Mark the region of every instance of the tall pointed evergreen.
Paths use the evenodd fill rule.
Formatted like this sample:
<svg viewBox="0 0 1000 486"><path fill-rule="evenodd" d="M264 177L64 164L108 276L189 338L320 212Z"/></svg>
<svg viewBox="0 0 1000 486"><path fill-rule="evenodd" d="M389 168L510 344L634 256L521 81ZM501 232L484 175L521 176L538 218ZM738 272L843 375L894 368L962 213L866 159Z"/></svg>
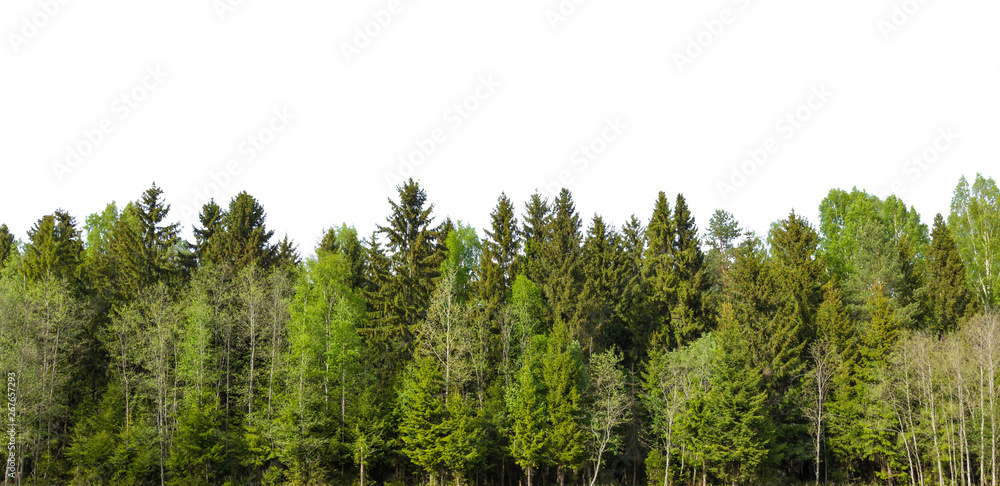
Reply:
<svg viewBox="0 0 1000 486"><path fill-rule="evenodd" d="M255 198L244 191L240 193L231 200L229 207L222 221L224 230L221 243L223 260L233 266L234 270L238 270L256 261L261 268L268 269L276 262L277 247L269 242L275 231L267 229L265 223L266 215L262 206Z"/></svg>
<svg viewBox="0 0 1000 486"><path fill-rule="evenodd" d="M491 229L485 231L486 237L482 243L481 261L479 267L478 296L487 306L487 315L495 315L499 308L508 302L511 287L517 274L517 262L520 240L514 206L505 194L501 194L491 215Z"/></svg>
<svg viewBox="0 0 1000 486"><path fill-rule="evenodd" d="M222 261L222 237L223 229L222 224L226 213L213 199L204 204L199 215L200 228L196 226L193 231L195 237L194 252L199 264L212 263L218 263Z"/></svg>
<svg viewBox="0 0 1000 486"><path fill-rule="evenodd" d="M546 403L549 416L547 445L548 449L548 461L556 467L558 483L564 486L567 474L581 465L585 459L586 436L581 424L583 410L581 392L583 377L582 353L577 343L572 342L566 324L557 322L549 338L544 367L544 374L547 393Z"/></svg>
<svg viewBox="0 0 1000 486"><path fill-rule="evenodd" d="M554 202L552 215L548 222L549 239L542 248L541 257L542 278L539 284L546 302L551 322L566 324L572 337L585 345L589 342L590 336L585 335L585 311L581 305L583 301L581 297L583 280L581 259L582 251L582 224L569 190L564 188Z"/></svg>
<svg viewBox="0 0 1000 486"><path fill-rule="evenodd" d="M697 339L704 332L710 330L710 317L705 306L705 297L710 287L710 281L707 274L704 255L700 247L698 236L698 229L683 196L678 194L674 210L674 241L672 250L675 272L674 305L671 310L671 330L673 334L672 340L679 348Z"/></svg>
<svg viewBox="0 0 1000 486"><path fill-rule="evenodd" d="M823 299L822 287L826 273L825 263L817 256L819 239L818 235L811 225L792 211L787 219L781 221L772 228L769 236L772 258L776 272L776 277L789 297L794 300L802 326L804 340L813 338L814 317Z"/></svg>
<svg viewBox="0 0 1000 486"><path fill-rule="evenodd" d="M166 281L172 277L180 276L180 262L178 253L179 237L179 223L165 223L170 210L170 205L163 202L161 198L163 191L154 184L145 191L135 205L136 213L141 225L141 237L145 252L145 257L152 281Z"/></svg>
<svg viewBox="0 0 1000 486"><path fill-rule="evenodd" d="M543 279L543 272L541 268L541 255L543 247L549 239L548 222L551 215L551 209L547 200L536 192L531 197L529 201L525 206L525 213L521 233L524 243L524 252L519 263L519 272L537 284Z"/></svg>
<svg viewBox="0 0 1000 486"><path fill-rule="evenodd" d="M650 323L644 333L656 341L657 345L675 348L678 344L670 326L671 313L676 301L677 276L675 272L676 266L674 251L675 247L675 220L672 214L665 194L661 191L658 195L652 216L646 230L647 247L644 262L644 278L648 298Z"/></svg>
<svg viewBox="0 0 1000 486"><path fill-rule="evenodd" d="M387 248L391 254L389 258L389 272L379 291L385 309L377 324L383 336L400 339L397 350L408 354L420 323L426 314L432 292L437 279L442 255L438 243L438 229L431 226L433 219L431 215L434 205L427 203L426 192L411 179L399 187L399 202L388 200L393 212L387 219L387 226L379 226L379 232L387 238Z"/></svg>
<svg viewBox="0 0 1000 486"><path fill-rule="evenodd" d="M938 333L953 331L966 319L975 314L978 309L976 297L966 279L966 267L959 254L958 247L941 214L937 214L934 220L932 235L932 243L928 260L927 295L931 309L931 324L934 331Z"/></svg>
<svg viewBox="0 0 1000 486"><path fill-rule="evenodd" d="M14 244L14 236L10 233L6 224L2 224L0 227L0 270L4 267L5 262L12 253L16 251L16 248Z"/></svg>
<svg viewBox="0 0 1000 486"><path fill-rule="evenodd" d="M29 240L25 248L24 259L25 273L29 280L36 281L50 275L57 278L64 278L75 285L80 283L84 253L84 248L81 235L77 227L75 219L63 210L57 210L52 214L41 217L28 232Z"/></svg>

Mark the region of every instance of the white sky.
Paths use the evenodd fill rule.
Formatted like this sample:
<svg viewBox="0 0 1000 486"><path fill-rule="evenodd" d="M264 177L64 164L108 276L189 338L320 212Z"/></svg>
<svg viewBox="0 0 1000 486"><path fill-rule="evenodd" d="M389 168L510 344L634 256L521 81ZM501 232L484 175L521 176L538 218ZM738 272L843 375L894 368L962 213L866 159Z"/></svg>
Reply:
<svg viewBox="0 0 1000 486"><path fill-rule="evenodd" d="M952 191L961 175L994 174L1000 148L1000 28L1000 2L990 0L850 0L815 2L796 0L630 1L612 0L562 1L565 20L552 27L547 11L558 9L561 1L373 0L344 2L236 0L127 1L5 0L0 6L0 219L21 239L36 219L62 206L82 221L114 199L122 206L156 181L190 236L191 220L180 213L229 161L241 170L217 192L222 205L242 189L260 199L278 238L287 232L308 255L325 227L347 222L366 235L386 219L394 188L385 180L416 147L414 139L444 139L412 174L425 187L440 222L446 214L484 229L499 192L506 191L520 210L535 188L554 187L565 169L579 211L586 221L597 211L619 227L633 213L648 221L657 192L684 193L702 230L716 208L731 210L743 225L760 232L794 208L816 224L818 205L831 188L856 186L884 196L894 183L928 223L936 212L947 213ZM724 198L719 189L752 148L777 148L764 165ZM245 140L271 124L276 108L295 118L249 161ZM348 61L344 49L372 19L373 10L389 23ZM584 166L575 152L582 143L603 149L602 133L615 137L605 152ZM105 118L106 133L89 156L67 162L68 147L86 148ZM799 109L810 118L793 131L777 122L811 100L814 109ZM947 150L924 168L906 163L935 144ZM699 35L707 47L680 70L676 60ZM895 7L914 10L886 35ZM475 109L458 125L454 105L465 100ZM480 100L466 99L489 77L501 84L493 92L479 87ZM834 93L825 103L809 96L813 88ZM937 140L939 129L961 136L951 144ZM616 118L625 125L620 136L605 125ZM130 93L145 99L126 106L119 98ZM157 68L168 75L159 83L146 74ZM220 17L218 7L241 2Z"/></svg>

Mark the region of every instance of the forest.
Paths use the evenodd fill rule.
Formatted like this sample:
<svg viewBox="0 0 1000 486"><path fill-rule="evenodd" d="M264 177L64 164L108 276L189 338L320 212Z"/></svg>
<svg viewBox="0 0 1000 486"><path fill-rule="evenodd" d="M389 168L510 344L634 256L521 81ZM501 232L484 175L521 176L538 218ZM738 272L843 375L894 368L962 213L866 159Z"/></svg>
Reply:
<svg viewBox="0 0 1000 486"><path fill-rule="evenodd" d="M1000 394L1000 315L994 313L1000 290L1000 192L994 180L978 174L972 184L961 178L954 190L949 214L925 220L898 197L834 189L822 200L815 223L795 213L776 215L766 235L749 231L723 209L698 226L683 195L650 197L650 207L617 226L597 215L585 221L566 188L551 200L538 193L517 203L500 193L485 229L438 215L427 192L412 178L385 205L386 218L372 235L360 235L349 222L333 222L311 249L277 237L260 202L248 193L203 205L189 242L156 183L123 206L113 203L81 220L61 209L42 217L21 238L0 224L0 369L7 381L4 412L5 485L484 485L803 485L808 484L997 485Z"/></svg>

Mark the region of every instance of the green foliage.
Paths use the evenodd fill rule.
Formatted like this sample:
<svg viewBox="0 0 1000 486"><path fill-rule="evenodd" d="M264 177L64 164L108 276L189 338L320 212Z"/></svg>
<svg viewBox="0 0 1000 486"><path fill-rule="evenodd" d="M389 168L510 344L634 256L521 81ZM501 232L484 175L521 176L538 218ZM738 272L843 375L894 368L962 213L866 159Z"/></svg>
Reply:
<svg viewBox="0 0 1000 486"><path fill-rule="evenodd" d="M408 358L421 320L425 315L432 291L440 272L440 255L436 244L438 229L431 227L433 204L427 205L427 195L412 179L399 187L399 203L389 200L393 212L387 219L388 225L379 228L379 232L387 238L387 248L391 253L387 261L372 263L381 266L383 273L378 276L379 291L376 298L381 309L377 312L375 325L379 334L385 339L393 340L398 359Z"/></svg>
<svg viewBox="0 0 1000 486"><path fill-rule="evenodd" d="M585 443L586 437L582 426L583 414L583 406L581 390L584 379L582 365L582 353L577 342L570 341L569 332L564 324L557 323L548 341L543 365L546 396L546 409L548 413L547 461L557 468L561 485L567 472L580 466L586 457Z"/></svg>
<svg viewBox="0 0 1000 486"><path fill-rule="evenodd" d="M477 269L481 253L481 245L474 228L459 221L448 234L446 240L447 255L441 265L440 274L444 275L449 272L454 272L454 293L463 302L468 300L475 282L475 273Z"/></svg>
<svg viewBox="0 0 1000 486"><path fill-rule="evenodd" d="M514 206L506 194L501 194L491 215L491 228L485 231L486 237L483 242L477 282L477 292L479 299L485 303L487 315L495 315L499 308L509 301L511 289L518 271L517 262L520 240Z"/></svg>
<svg viewBox="0 0 1000 486"><path fill-rule="evenodd" d="M540 337L532 340L530 348L526 349L524 364L518 373L515 386L508 388L506 397L507 409L511 419L510 446L510 453L518 465L524 469L530 481L534 471L544 464L547 457L548 441L548 430L546 426L547 406L542 378L541 359L542 361L541 349L544 345L544 338Z"/></svg>
<svg viewBox="0 0 1000 486"><path fill-rule="evenodd" d="M84 253L83 243L74 218L62 210L57 210L53 214L45 216L38 220L28 232L29 242L25 245L23 264L25 268L25 275L29 280L36 281L48 276L58 279L65 279L75 285L80 283Z"/></svg>
<svg viewBox="0 0 1000 486"><path fill-rule="evenodd" d="M978 305L974 293L968 284L965 266L959 254L958 247L942 217L939 213L935 218L932 234L932 244L928 258L928 266L927 291L931 313L932 329L939 333L947 332L956 330L962 322L976 313Z"/></svg>
<svg viewBox="0 0 1000 486"><path fill-rule="evenodd" d="M954 233L961 257L966 262L969 281L976 294L981 307L993 309L997 303L997 290L1000 286L1000 274L993 263L1000 257L1000 190L993 179L977 174L976 179L971 186L963 176L954 191L948 223Z"/></svg>
<svg viewBox="0 0 1000 486"><path fill-rule="evenodd" d="M4 267L5 263L12 254L17 252L17 248L14 242L14 236L10 233L6 224L2 224L0 227L0 270Z"/></svg>
<svg viewBox="0 0 1000 486"><path fill-rule="evenodd" d="M772 440L769 435L765 403L767 396L759 367L753 366L749 351L754 346L747 342L728 306L724 306L720 322L717 353L712 354L708 387L693 395L686 409L682 426L695 455L712 475L720 480L735 483L747 483L758 477L760 469L768 455Z"/></svg>
<svg viewBox="0 0 1000 486"><path fill-rule="evenodd" d="M0 367L17 382L17 465L23 484L323 485L328 484L520 484L795 484L814 481L821 470L839 483L982 483L992 477L996 452L1000 320L987 312L992 302L998 213L996 184L980 175L974 185L959 183L948 225L939 214L929 234L916 212L894 197L880 199L861 191L831 190L820 209L819 232L795 212L770 227L766 245L724 211L715 211L702 242L686 199L659 194L648 225L633 216L620 227L595 214L585 230L568 189L551 202L532 195L519 221L508 197L500 195L481 243L475 229L459 221L432 222L433 206L414 180L400 186L386 223L365 241L347 224L326 230L313 256L302 260L289 237L274 242L260 202L243 192L222 208L211 201L203 207L192 244L182 240L162 191L154 185L122 208L114 203L87 217L82 232L64 210L40 218L22 245L0 224Z"/></svg>

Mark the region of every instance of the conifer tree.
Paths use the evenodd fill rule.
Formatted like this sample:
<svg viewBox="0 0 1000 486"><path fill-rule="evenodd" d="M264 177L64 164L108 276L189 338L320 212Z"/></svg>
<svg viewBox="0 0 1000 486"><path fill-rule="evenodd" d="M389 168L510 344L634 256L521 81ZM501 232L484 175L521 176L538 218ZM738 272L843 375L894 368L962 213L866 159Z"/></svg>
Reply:
<svg viewBox="0 0 1000 486"><path fill-rule="evenodd" d="M542 248L541 257L542 280L538 282L544 296L549 320L553 325L561 323L566 325L572 339L577 340L589 347L591 337L585 327L586 306L587 302L582 298L583 280L581 257L583 240L581 230L582 225L570 192L564 188L554 202L552 214L548 222L547 231L549 238Z"/></svg>
<svg viewBox="0 0 1000 486"><path fill-rule="evenodd" d="M974 294L967 282L966 268L958 252L958 247L941 214L937 214L934 221L932 235L932 243L928 260L927 294L932 311L932 329L939 334L955 330L965 320L977 312L977 302Z"/></svg>
<svg viewBox="0 0 1000 486"><path fill-rule="evenodd" d="M622 228L620 252L618 256L622 294L613 300L617 314L621 316L623 328L617 338L612 338L623 350L625 367L633 371L637 369L638 364L644 362L651 335L648 296L646 282L644 278L644 256L646 248L646 233L639 219L634 214Z"/></svg>
<svg viewBox="0 0 1000 486"><path fill-rule="evenodd" d="M275 231L266 229L265 222L266 216L263 208L255 198L244 191L240 193L231 200L229 206L222 220L222 231L219 249L223 261L231 266L237 271L255 261L264 269L269 269L275 264L277 256L277 248L269 242Z"/></svg>
<svg viewBox="0 0 1000 486"><path fill-rule="evenodd" d="M222 249L223 222L227 214L213 199L204 204L199 215L199 220L201 227L194 227L193 232L195 237L194 252L199 265L210 263L219 263L223 261Z"/></svg>
<svg viewBox="0 0 1000 486"><path fill-rule="evenodd" d="M542 251L549 239L549 220L551 216L551 209L548 201L536 192L531 197L529 201L525 206L525 213L521 233L524 243L524 253L520 259L518 273L524 275L538 285L545 279L542 267Z"/></svg>
<svg viewBox="0 0 1000 486"><path fill-rule="evenodd" d="M675 221L665 194L661 191L658 195L652 216L646 230L646 238L647 244L643 271L648 299L650 321L647 330L643 333L657 341L657 345L672 348L677 346L670 322L671 312L676 302L677 275L675 273L675 257L674 253L675 237Z"/></svg>
<svg viewBox="0 0 1000 486"><path fill-rule="evenodd" d="M532 485L535 471L544 464L547 456L547 442L548 430L546 426L546 400L542 378L541 359L541 348L545 337L538 339L532 339L530 347L525 350L524 363L517 375L517 381L513 388L508 390L506 397L507 409L511 419L510 444L510 454L518 465L524 470L528 486Z"/></svg>
<svg viewBox="0 0 1000 486"><path fill-rule="evenodd" d="M28 280L37 281L50 274L56 278L66 279L75 286L80 284L84 254L84 246L74 218L64 211L58 209L51 215L47 215L38 220L28 232L29 241L25 247L23 262Z"/></svg>
<svg viewBox="0 0 1000 486"><path fill-rule="evenodd" d="M181 272L181 264L178 252L180 243L178 223L165 223L170 210L170 205L163 202L161 198L163 191L154 184L146 190L135 204L136 215L140 224L140 238L142 242L149 280L153 282L168 281L172 278L179 277Z"/></svg>
<svg viewBox="0 0 1000 486"><path fill-rule="evenodd" d="M485 231L486 237L482 243L482 250L477 288L478 298L485 303L487 316L494 316L509 300L511 287L517 274L517 261L520 244L520 238L514 206L506 194L501 194L491 215L491 228Z"/></svg>
<svg viewBox="0 0 1000 486"><path fill-rule="evenodd" d="M546 408L548 412L547 435L548 461L556 467L558 483L564 486L567 474L582 464L585 458L585 448L586 436L581 424L583 410L581 387L583 382L582 353L578 343L570 341L569 331L564 323L557 323L549 337L543 370L546 393Z"/></svg>
<svg viewBox="0 0 1000 486"><path fill-rule="evenodd" d="M448 434L447 412L443 398L442 377L438 364L430 358L418 358L407 371L399 401L401 420L399 432L403 444L402 451L416 465L437 478L444 479L446 468L444 460L444 440Z"/></svg>
<svg viewBox="0 0 1000 486"><path fill-rule="evenodd" d="M14 236L10 233L6 224L2 224L0 227L0 270L4 267L5 263L12 253L16 253L16 247L14 243Z"/></svg>
<svg viewBox="0 0 1000 486"><path fill-rule="evenodd" d="M377 324L382 335L398 337L400 352L408 356L420 322L424 318L433 288L439 275L440 266L438 244L438 230L431 226L433 204L428 205L425 191L411 179L399 187L399 203L389 200L393 212L387 219L388 225L378 229L387 238L387 248L391 253L389 260L389 272L380 289L380 296L386 307Z"/></svg>
<svg viewBox="0 0 1000 486"><path fill-rule="evenodd" d="M675 279L674 302L670 317L671 321L672 341L678 347L683 346L698 338L704 332L711 330L710 317L705 306L705 297L710 287L705 265L705 258L698 241L698 229L683 196L679 194L676 199L673 228L675 241L672 246Z"/></svg>
<svg viewBox="0 0 1000 486"><path fill-rule="evenodd" d="M819 238L817 233L807 222L792 211L790 215L772 228L769 237L771 252L777 273L778 280L795 301L800 318L804 324L805 338L811 338L814 316L823 298L822 287L826 271L824 263L817 255Z"/></svg>

